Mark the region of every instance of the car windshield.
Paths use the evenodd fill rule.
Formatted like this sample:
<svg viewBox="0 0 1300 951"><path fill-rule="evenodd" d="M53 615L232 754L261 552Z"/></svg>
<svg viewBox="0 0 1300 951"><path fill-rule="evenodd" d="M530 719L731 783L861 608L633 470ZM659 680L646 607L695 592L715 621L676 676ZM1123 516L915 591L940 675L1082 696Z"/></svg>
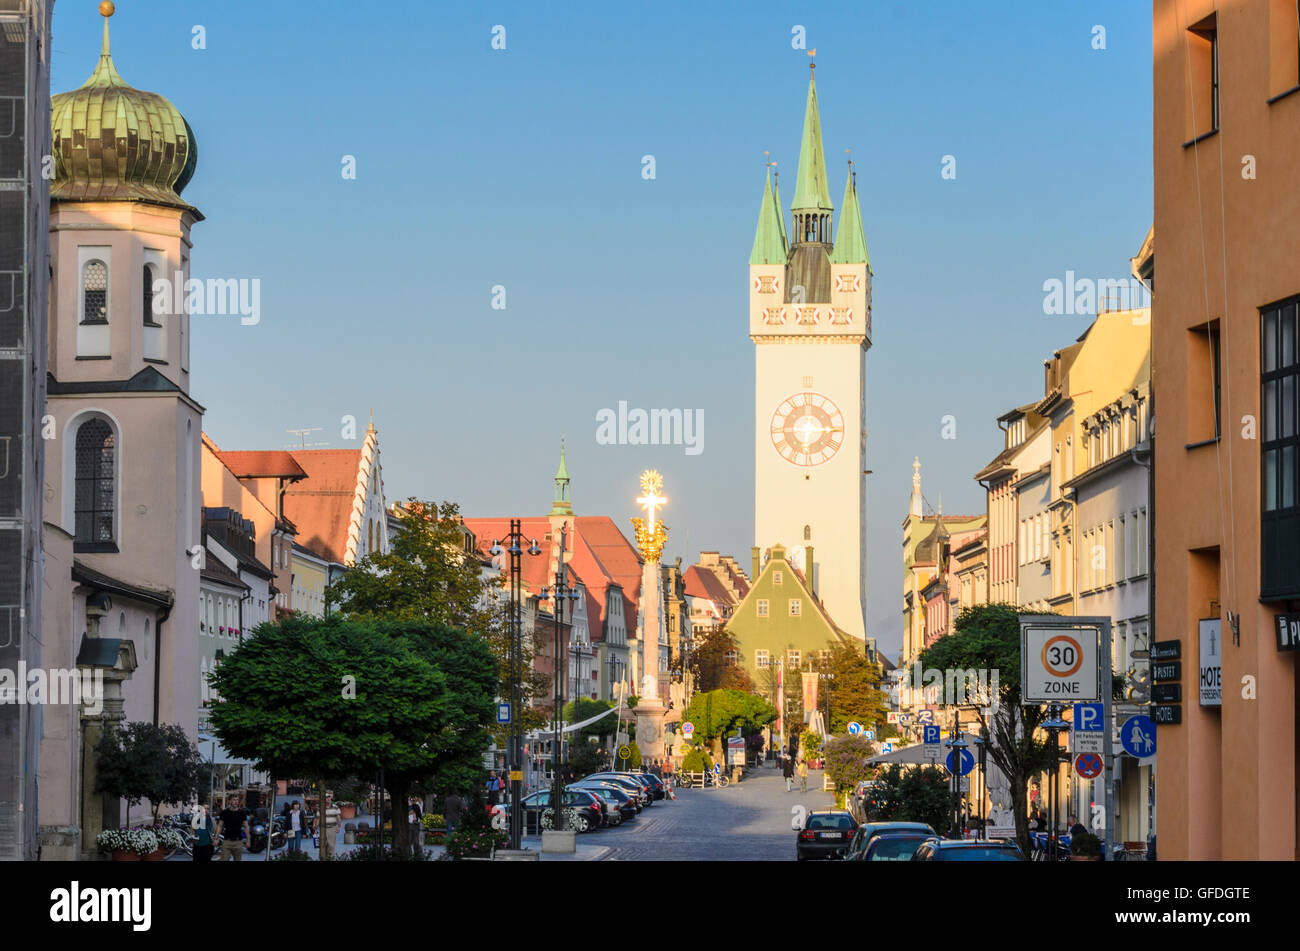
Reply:
<svg viewBox="0 0 1300 951"><path fill-rule="evenodd" d="M870 861L909 861L920 845L925 840L923 836L915 838L885 839L878 839L873 845L870 857Z"/></svg>
<svg viewBox="0 0 1300 951"><path fill-rule="evenodd" d="M856 828L852 818L847 814L829 815L812 814L809 818L806 829L849 830Z"/></svg>
<svg viewBox="0 0 1300 951"><path fill-rule="evenodd" d="M943 861L1019 861L1019 855L1011 849L995 848L956 848L954 849L941 849L939 857Z"/></svg>

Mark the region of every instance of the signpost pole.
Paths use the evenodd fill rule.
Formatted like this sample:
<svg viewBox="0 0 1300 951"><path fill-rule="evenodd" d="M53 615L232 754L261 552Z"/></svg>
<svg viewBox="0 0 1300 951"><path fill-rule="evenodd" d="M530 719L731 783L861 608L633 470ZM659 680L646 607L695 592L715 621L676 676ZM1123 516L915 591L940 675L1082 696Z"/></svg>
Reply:
<svg viewBox="0 0 1300 951"><path fill-rule="evenodd" d="M1114 772L1112 702L1112 634L1110 618L1105 618L1101 626L1102 646L1099 659L1102 675L1099 679L1102 693L1104 733L1103 738L1103 778L1105 813L1101 837L1104 844L1101 861L1110 861L1115 842L1113 838L1112 828L1117 826L1114 813Z"/></svg>

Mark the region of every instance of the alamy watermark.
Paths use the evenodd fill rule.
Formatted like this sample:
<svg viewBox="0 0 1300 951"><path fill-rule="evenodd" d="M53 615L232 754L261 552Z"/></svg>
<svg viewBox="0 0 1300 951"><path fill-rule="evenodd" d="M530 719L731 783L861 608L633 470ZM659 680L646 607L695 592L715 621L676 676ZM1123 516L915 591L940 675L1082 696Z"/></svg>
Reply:
<svg viewBox="0 0 1300 951"><path fill-rule="evenodd" d="M153 310L155 316L186 313L192 316L240 316L242 325L257 325L260 321L261 282L259 278L231 278L185 279L182 272L176 271L173 279L159 278L154 281Z"/></svg>
<svg viewBox="0 0 1300 951"><path fill-rule="evenodd" d="M88 714L95 716L103 712L103 671L78 669L28 669L25 662L20 661L16 669L0 667L0 705L79 705L85 707Z"/></svg>
<svg viewBox="0 0 1300 951"><path fill-rule="evenodd" d="M912 682L900 681L898 685L900 704L908 707L926 704L959 705L975 705L989 708L995 713L999 705L1000 685L999 671L995 669L973 668L922 669L919 664L912 668Z"/></svg>
<svg viewBox="0 0 1300 951"><path fill-rule="evenodd" d="M1043 282L1043 313L1050 316L1071 315L1095 315L1099 313L1138 309L1150 306L1150 295L1145 286L1135 278L1117 279L1076 277L1074 270L1067 270L1064 280L1052 278Z"/></svg>
<svg viewBox="0 0 1300 951"><path fill-rule="evenodd" d="M601 445L682 445L687 456L700 455L703 451L704 416L703 409L629 409L626 401L619 401L617 411L605 407L596 413L596 442Z"/></svg>

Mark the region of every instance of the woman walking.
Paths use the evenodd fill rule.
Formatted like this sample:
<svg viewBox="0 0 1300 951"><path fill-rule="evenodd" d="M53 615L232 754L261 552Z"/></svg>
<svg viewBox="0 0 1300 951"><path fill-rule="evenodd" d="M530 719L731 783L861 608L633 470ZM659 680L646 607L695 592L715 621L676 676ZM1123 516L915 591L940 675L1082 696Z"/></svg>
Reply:
<svg viewBox="0 0 1300 951"><path fill-rule="evenodd" d="M808 764L806 760L801 759L798 768L798 774L800 781L800 788L801 792L806 794L807 790Z"/></svg>

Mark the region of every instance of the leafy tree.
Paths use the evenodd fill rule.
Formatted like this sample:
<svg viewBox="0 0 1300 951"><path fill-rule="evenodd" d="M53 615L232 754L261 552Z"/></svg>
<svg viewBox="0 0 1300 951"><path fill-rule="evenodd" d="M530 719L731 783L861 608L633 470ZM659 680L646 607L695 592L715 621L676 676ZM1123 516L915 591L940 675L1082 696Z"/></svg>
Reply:
<svg viewBox="0 0 1300 951"><path fill-rule="evenodd" d="M131 807L145 800L149 801L154 824L158 823L160 806L166 804L179 806L193 801L206 786L208 774L206 765L183 728L177 724L158 725L148 722L134 722L105 731L95 748L97 763L96 792L126 800Z"/></svg>
<svg viewBox="0 0 1300 951"><path fill-rule="evenodd" d="M712 757L703 749L697 746L693 746L688 750L683 759L681 767L682 772L704 772L711 771L713 767Z"/></svg>
<svg viewBox="0 0 1300 951"><path fill-rule="evenodd" d="M695 726L695 735L699 740L716 744L715 752L721 758L721 738L734 735L739 728L743 734L756 732L776 719L778 711L758 695L734 690L716 690L695 695L682 718Z"/></svg>
<svg viewBox="0 0 1300 951"><path fill-rule="evenodd" d="M696 636L694 649L690 655L689 666L696 692L707 692L715 690L738 690L750 693L754 692L755 686L752 679L744 668L728 661L728 653L738 650L738 640L724 628L716 628Z"/></svg>
<svg viewBox="0 0 1300 951"><path fill-rule="evenodd" d="M823 689L829 690L830 712L829 731L834 734L846 732L849 722L855 721L883 736L887 725L888 697L879 687L881 674L879 667L868 659L862 645L833 643L827 644L830 650L829 668L834 678L823 684Z"/></svg>
<svg viewBox="0 0 1300 951"><path fill-rule="evenodd" d="M415 782L428 782L436 788L440 776L461 791L482 772L480 753L486 745L496 683L496 663L482 640L443 625L415 619L374 622L332 616L323 620L294 617L263 626L220 666L211 679L225 701L212 710L212 728L228 750L277 775L370 776L383 769L385 785L397 805L405 802ZM394 847L409 850L407 822L397 821L393 828Z"/></svg>
<svg viewBox="0 0 1300 951"><path fill-rule="evenodd" d="M564 720L569 724L583 722L613 708L615 704L606 700L593 700L580 698L565 704L562 712ZM579 729L570 734L575 740L599 739L615 733L616 715L611 715Z"/></svg>
<svg viewBox="0 0 1300 951"><path fill-rule="evenodd" d="M856 788L858 783L869 778L874 771L866 762L874 753L871 743L862 735L846 735L830 738L824 745L825 768L835 786L837 796Z"/></svg>
<svg viewBox="0 0 1300 951"><path fill-rule="evenodd" d="M805 731L800 736L800 748L805 759L817 759L822 751L823 743L823 739L821 735L812 731Z"/></svg>
<svg viewBox="0 0 1300 951"><path fill-rule="evenodd" d="M462 630L486 642L497 659L499 670L498 696L511 696L510 656L511 646L507 605L501 596L506 578L486 570L477 557L465 551L465 529L455 502L434 503L411 498L398 512L399 524L388 553L370 552L326 590L327 603L338 604L342 613L351 617L419 619ZM548 692L550 676L533 671L534 646L525 635L523 646L523 668L526 673L520 714L525 731L543 728L549 721L549 710L533 706Z"/></svg>
<svg viewBox="0 0 1300 951"><path fill-rule="evenodd" d="M879 771L867 807L867 821L901 821L924 822L942 834L950 827L952 822L950 783L946 771L936 766L912 766L906 769L898 764L890 764Z"/></svg>
<svg viewBox="0 0 1300 951"><path fill-rule="evenodd" d="M590 741L574 740L569 749L569 764L575 777L581 778L608 768L609 764L609 754L604 748Z"/></svg>
<svg viewBox="0 0 1300 951"><path fill-rule="evenodd" d="M1020 692L1020 614L1045 613L1024 611L1008 604L988 604L965 609L956 619L954 633L940 638L919 655L916 664L925 669L959 670L982 669L998 672L999 692L997 707L990 724L981 720L982 733L987 739L986 755L1002 772L1009 781L1018 842L1024 854L1029 854L1027 789L1032 778L1053 767L1053 753L1047 744L1035 738L1035 732L1046 716L1046 707L1022 706Z"/></svg>

